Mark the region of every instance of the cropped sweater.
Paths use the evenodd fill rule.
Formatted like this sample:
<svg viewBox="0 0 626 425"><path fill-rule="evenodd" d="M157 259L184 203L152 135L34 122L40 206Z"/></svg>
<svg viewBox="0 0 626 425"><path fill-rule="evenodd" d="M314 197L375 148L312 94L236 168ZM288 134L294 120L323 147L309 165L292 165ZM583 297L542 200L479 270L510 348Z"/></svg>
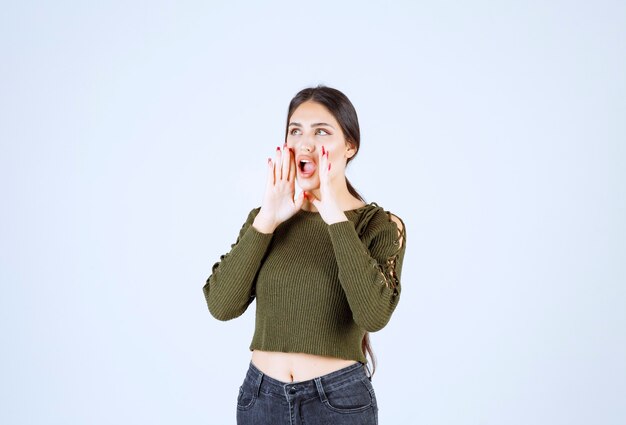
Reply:
<svg viewBox="0 0 626 425"><path fill-rule="evenodd" d="M367 362L362 349L362 340L366 332L376 332L387 324L399 301L401 291L400 278L406 243L406 231L403 222L401 230L391 218L391 214L372 202L360 208L344 212L349 220L328 225L318 212L300 211L277 227L272 234L258 232L251 224L261 208L251 210L231 250L215 263L203 289L209 311L216 319L224 321L240 317L256 297L255 330L249 349L255 350L308 353Z"/></svg>

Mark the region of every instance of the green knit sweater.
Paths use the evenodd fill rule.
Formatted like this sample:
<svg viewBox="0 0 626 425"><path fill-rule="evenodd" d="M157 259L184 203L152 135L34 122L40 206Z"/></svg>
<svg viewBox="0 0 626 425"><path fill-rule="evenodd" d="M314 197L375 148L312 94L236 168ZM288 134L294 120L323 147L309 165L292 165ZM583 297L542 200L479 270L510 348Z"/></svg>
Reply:
<svg viewBox="0 0 626 425"><path fill-rule="evenodd" d="M401 289L400 278L406 243L406 233L403 222L401 231L388 213L373 202L360 208L344 212L349 220L327 225L318 212L300 211L277 227L272 234L260 233L251 224L261 208L256 208L251 211L229 253L222 255L212 268L212 272L203 288L209 311L217 319L224 321L239 317L256 297L256 314L255 331L249 350L300 352L357 360L367 364L361 345L365 332L376 332L387 324L399 301Z"/></svg>

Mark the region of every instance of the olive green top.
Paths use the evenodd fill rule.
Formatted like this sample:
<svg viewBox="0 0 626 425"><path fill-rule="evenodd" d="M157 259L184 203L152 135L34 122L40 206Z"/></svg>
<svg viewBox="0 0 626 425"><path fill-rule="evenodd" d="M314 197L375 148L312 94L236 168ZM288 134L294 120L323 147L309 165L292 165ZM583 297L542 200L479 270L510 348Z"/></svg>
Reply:
<svg viewBox="0 0 626 425"><path fill-rule="evenodd" d="M209 311L215 318L224 321L239 317L256 297L256 314L255 331L249 350L255 350L308 353L367 362L361 346L365 332L376 332L387 324L399 301L401 289L400 276L406 245L406 233L403 222L401 231L389 214L374 202L357 209L345 211L348 220L329 225L325 223L318 212L300 211L277 227L272 234L258 232L251 224L261 208L251 210L231 250L215 263L203 289Z"/></svg>

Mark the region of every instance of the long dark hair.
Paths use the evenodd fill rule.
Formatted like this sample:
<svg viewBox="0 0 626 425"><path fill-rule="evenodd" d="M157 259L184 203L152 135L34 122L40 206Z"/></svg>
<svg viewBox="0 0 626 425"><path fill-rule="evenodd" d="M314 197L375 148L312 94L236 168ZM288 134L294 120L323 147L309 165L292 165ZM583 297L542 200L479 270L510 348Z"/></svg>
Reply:
<svg viewBox="0 0 626 425"><path fill-rule="evenodd" d="M303 89L294 96L289 104L287 118L285 140L287 140L289 122L294 111L303 103L307 101L312 101L320 104L326 108L334 117L340 126L345 138L346 143L352 144L357 152L352 157L347 159L348 164L355 157L360 148L360 130L356 110L346 95L338 90L321 84L316 87L311 87ZM376 366L375 356L370 344L369 334L367 331L363 338L361 346L364 356L369 353L373 367L370 374L370 378L374 374ZM364 202L365 200L346 178L347 188L351 195Z"/></svg>

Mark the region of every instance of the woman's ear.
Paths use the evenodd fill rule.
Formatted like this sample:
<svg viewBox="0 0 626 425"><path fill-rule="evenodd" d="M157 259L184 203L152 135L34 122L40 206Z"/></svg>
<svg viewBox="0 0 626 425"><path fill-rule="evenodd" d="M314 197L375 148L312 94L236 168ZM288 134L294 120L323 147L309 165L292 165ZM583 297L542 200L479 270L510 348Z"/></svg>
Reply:
<svg viewBox="0 0 626 425"><path fill-rule="evenodd" d="M346 141L346 152L345 154L347 159L349 159L353 157L357 152L357 150L355 146L350 140Z"/></svg>

